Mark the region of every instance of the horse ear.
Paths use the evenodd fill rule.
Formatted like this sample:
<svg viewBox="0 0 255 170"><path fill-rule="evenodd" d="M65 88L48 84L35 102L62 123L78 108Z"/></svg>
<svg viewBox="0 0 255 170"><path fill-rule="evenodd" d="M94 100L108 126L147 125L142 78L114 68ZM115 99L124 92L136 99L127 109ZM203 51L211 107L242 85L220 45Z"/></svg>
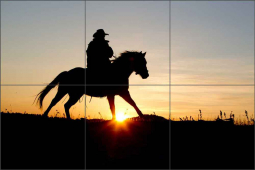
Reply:
<svg viewBox="0 0 255 170"><path fill-rule="evenodd" d="M139 52L142 53L142 51Z"/></svg>
<svg viewBox="0 0 255 170"><path fill-rule="evenodd" d="M143 54L145 58L146 53L147 52L143 53Z"/></svg>

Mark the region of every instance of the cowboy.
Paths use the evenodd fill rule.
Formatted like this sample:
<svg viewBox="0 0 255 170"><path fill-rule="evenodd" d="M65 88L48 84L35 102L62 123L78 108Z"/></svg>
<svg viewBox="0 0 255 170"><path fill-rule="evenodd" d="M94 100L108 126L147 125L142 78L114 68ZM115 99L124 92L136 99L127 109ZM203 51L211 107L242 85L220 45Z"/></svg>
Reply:
<svg viewBox="0 0 255 170"><path fill-rule="evenodd" d="M113 51L111 47L108 45L109 41L105 40L105 35L110 35L106 33L105 33L103 29L98 29L93 35L94 39L89 43L86 53L87 51L87 68L98 69L96 70L106 68L111 64L110 58L113 56Z"/></svg>

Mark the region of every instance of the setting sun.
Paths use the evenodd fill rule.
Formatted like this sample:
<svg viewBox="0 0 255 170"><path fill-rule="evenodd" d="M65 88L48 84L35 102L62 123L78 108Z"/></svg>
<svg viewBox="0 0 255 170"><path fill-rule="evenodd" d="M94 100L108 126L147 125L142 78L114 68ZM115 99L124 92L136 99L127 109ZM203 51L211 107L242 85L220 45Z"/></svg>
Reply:
<svg viewBox="0 0 255 170"><path fill-rule="evenodd" d="M124 121L126 118L125 114L122 112L118 112L116 115L116 120L120 122Z"/></svg>

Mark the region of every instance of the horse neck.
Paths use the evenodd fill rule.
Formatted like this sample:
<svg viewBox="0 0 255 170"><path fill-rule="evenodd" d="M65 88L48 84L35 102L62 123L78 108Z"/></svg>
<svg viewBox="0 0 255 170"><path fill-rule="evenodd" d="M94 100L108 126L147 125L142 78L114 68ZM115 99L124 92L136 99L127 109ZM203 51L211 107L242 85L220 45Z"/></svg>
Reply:
<svg viewBox="0 0 255 170"><path fill-rule="evenodd" d="M124 62L120 63L116 63L114 66L114 71L122 77L125 78L129 78L130 76L133 72L133 71L130 67L129 65L125 64L124 63Z"/></svg>

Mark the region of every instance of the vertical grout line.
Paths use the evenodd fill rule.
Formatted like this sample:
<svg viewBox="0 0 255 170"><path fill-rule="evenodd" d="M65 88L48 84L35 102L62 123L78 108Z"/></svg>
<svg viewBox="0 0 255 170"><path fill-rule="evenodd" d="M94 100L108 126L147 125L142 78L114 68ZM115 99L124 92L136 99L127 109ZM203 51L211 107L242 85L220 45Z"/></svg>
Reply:
<svg viewBox="0 0 255 170"><path fill-rule="evenodd" d="M85 100L85 117L84 121L85 121L84 127L85 125L84 130L85 128L84 134L85 132L84 136L85 134L84 143L85 147L83 148L85 149L84 152L84 160L85 158L84 163L84 169L86 169L86 122L87 122L86 118L87 120L86 115L86 69L85 71L85 75L84 80L85 84L84 88L85 87L84 91L85 89L85 98L84 96ZM84 3L85 8L84 15L85 19L84 17L84 27L85 25L84 29L85 33L84 39L85 37L85 63L84 61L85 65L84 68L86 68L86 55L87 57L86 50L86 0L84 1L85 5Z"/></svg>
<svg viewBox="0 0 255 170"><path fill-rule="evenodd" d="M169 169L171 169L171 0L169 0Z"/></svg>
<svg viewBox="0 0 255 170"><path fill-rule="evenodd" d="M1 43L2 45L1 38L1 0L0 1L0 94L1 92L1 88L2 89L1 85L2 85L1 81L2 75L1 77L2 72L1 67L2 62L1 61ZM1 148L2 150L1 145L2 147L1 142L2 141L1 138L2 133L1 135L2 130L1 129L1 125L0 127L0 154L1 152L0 157L0 169L2 169L2 164L1 159L2 161L1 157L2 155ZM1 94L0 95L0 110L2 108L1 105ZM1 113L0 116L0 121L2 121L1 117Z"/></svg>

